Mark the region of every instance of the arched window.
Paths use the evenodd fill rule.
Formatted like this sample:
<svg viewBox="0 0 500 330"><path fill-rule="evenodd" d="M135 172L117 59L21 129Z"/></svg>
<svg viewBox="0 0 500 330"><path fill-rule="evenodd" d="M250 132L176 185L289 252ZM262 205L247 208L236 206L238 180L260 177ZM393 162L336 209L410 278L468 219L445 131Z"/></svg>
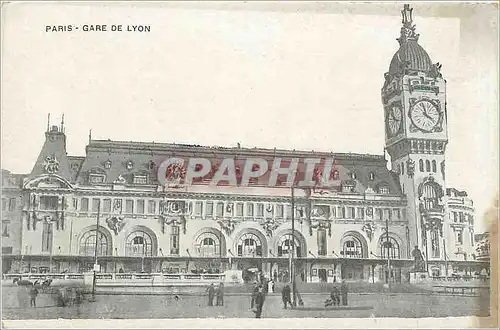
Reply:
<svg viewBox="0 0 500 330"><path fill-rule="evenodd" d="M431 161L427 160L425 161L426 167L426 172L430 172L431 171L430 162Z"/></svg>
<svg viewBox="0 0 500 330"><path fill-rule="evenodd" d="M404 175L405 171L404 161L403 163L402 161L401 166L401 174Z"/></svg>
<svg viewBox="0 0 500 330"><path fill-rule="evenodd" d="M382 237L380 245L380 253L381 257L385 259L389 256L389 258L395 259L399 259L400 257L400 250L399 245L395 239L391 237L387 240L387 237Z"/></svg>
<svg viewBox="0 0 500 330"><path fill-rule="evenodd" d="M218 256L221 255L220 238L215 234L210 232L206 232L201 234L196 238L195 249L199 256L208 257Z"/></svg>
<svg viewBox="0 0 500 330"><path fill-rule="evenodd" d="M282 236L278 242L278 255L279 257L284 256L288 256L291 254L293 247L295 247L295 251L294 256L299 257L301 257L301 246L299 240L291 234L286 234Z"/></svg>
<svg viewBox="0 0 500 330"><path fill-rule="evenodd" d="M375 179L375 173L371 172L370 171L369 176L370 181L374 181Z"/></svg>
<svg viewBox="0 0 500 330"><path fill-rule="evenodd" d="M100 231L97 236L97 251L96 248L96 230L90 230L83 235L80 240L79 245L79 251L80 255L90 256L94 256L96 250L98 256L103 256L108 254L108 244L112 243L110 241L109 243L106 235Z"/></svg>
<svg viewBox="0 0 500 330"><path fill-rule="evenodd" d="M430 209L434 209L438 204L438 195L434 185L428 183L423 186L422 195L424 203L424 208L428 210Z"/></svg>
<svg viewBox="0 0 500 330"><path fill-rule="evenodd" d="M237 255L240 256L247 257L262 256L262 243L260 239L257 235L251 233L247 233L240 237L237 247Z"/></svg>
<svg viewBox="0 0 500 330"><path fill-rule="evenodd" d="M334 171L333 172L333 180L338 180L339 178L339 172L340 171L336 170Z"/></svg>
<svg viewBox="0 0 500 330"><path fill-rule="evenodd" d="M420 159L419 162L419 170L420 172L424 172L424 163L422 159Z"/></svg>
<svg viewBox="0 0 500 330"><path fill-rule="evenodd" d="M152 256L153 254L152 244L152 240L151 236L147 233L143 231L134 231L127 237L126 244L126 256Z"/></svg>
<svg viewBox="0 0 500 330"><path fill-rule="evenodd" d="M432 160L432 172L436 173L437 171L437 167L436 160Z"/></svg>
<svg viewBox="0 0 500 330"><path fill-rule="evenodd" d="M354 237L349 237L343 244L342 253L345 258L362 258L362 245L359 239L358 239Z"/></svg>

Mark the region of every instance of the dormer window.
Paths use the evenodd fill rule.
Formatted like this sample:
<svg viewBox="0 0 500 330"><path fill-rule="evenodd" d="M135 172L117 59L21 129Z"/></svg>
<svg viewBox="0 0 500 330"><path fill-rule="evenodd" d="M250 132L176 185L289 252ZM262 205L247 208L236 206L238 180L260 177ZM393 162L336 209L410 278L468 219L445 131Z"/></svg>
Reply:
<svg viewBox="0 0 500 330"><path fill-rule="evenodd" d="M106 169L110 169L112 164L112 162L108 159L104 164L104 168Z"/></svg>
<svg viewBox="0 0 500 330"><path fill-rule="evenodd" d="M147 184L147 176L145 175L134 175L133 179L133 183L136 184Z"/></svg>
<svg viewBox="0 0 500 330"><path fill-rule="evenodd" d="M92 184L100 184L104 183L105 179L105 176L101 174L97 174L93 173L89 175L89 183Z"/></svg>
<svg viewBox="0 0 500 330"><path fill-rule="evenodd" d="M129 170L133 169L134 165L133 161L129 160L128 162L127 160L126 166L127 170Z"/></svg>
<svg viewBox="0 0 500 330"><path fill-rule="evenodd" d="M333 170L333 180L338 180L339 178L339 171L335 170L334 172Z"/></svg>
<svg viewBox="0 0 500 330"><path fill-rule="evenodd" d="M350 178L353 180L357 179L356 178L356 176L355 172L351 172L350 174Z"/></svg>
<svg viewBox="0 0 500 330"><path fill-rule="evenodd" d="M375 175L372 171L371 173L370 171L369 176L370 181L374 181L375 179Z"/></svg>
<svg viewBox="0 0 500 330"><path fill-rule="evenodd" d="M383 186L379 188L379 193L382 194L386 195L390 194L390 190L389 187L385 186Z"/></svg>
<svg viewBox="0 0 500 330"><path fill-rule="evenodd" d="M345 193L350 193L354 191L354 184L351 182L346 182L342 184L342 192Z"/></svg>

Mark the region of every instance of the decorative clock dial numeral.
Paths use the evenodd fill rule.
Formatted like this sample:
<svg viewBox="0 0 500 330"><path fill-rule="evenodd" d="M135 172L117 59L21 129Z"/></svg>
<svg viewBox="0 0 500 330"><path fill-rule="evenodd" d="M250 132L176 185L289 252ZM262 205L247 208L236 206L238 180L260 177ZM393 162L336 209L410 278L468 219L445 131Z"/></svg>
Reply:
<svg viewBox="0 0 500 330"><path fill-rule="evenodd" d="M398 106L391 106L388 112L388 123L389 135L393 136L397 134L399 131L401 126L402 120L402 112L400 107Z"/></svg>
<svg viewBox="0 0 500 330"><path fill-rule="evenodd" d="M420 130L429 132L439 123L440 117L440 113L437 107L431 102L426 100L423 100L416 103L412 108L410 112L410 118L413 124Z"/></svg>

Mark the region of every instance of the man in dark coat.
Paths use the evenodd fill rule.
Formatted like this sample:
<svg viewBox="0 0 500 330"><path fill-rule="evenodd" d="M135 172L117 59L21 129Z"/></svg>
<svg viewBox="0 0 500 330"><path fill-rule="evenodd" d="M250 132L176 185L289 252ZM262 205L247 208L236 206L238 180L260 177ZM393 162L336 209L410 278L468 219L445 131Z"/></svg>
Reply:
<svg viewBox="0 0 500 330"><path fill-rule="evenodd" d="M252 289L251 302L251 309L253 309L255 305L255 299L257 292L258 294L259 287L256 281L255 281Z"/></svg>
<svg viewBox="0 0 500 330"><path fill-rule="evenodd" d="M337 306L340 305L340 295L338 287L335 285L333 288L331 293L330 296L332 303L333 306Z"/></svg>
<svg viewBox="0 0 500 330"><path fill-rule="evenodd" d="M254 311L256 315L256 318L261 318L262 311L265 298L264 300L265 293L264 295L262 284L258 288L258 290L255 296L255 307Z"/></svg>
<svg viewBox="0 0 500 330"><path fill-rule="evenodd" d="M36 298L39 292L36 286L34 285L32 285L29 291L30 301L30 306L32 307L36 307Z"/></svg>
<svg viewBox="0 0 500 330"><path fill-rule="evenodd" d="M348 302L348 288L345 282L345 280L343 280L341 286L340 291L341 295L342 303L343 306L347 306Z"/></svg>
<svg viewBox="0 0 500 330"><path fill-rule="evenodd" d="M208 291L208 306L213 306L213 301L215 292L215 288L213 282L207 289L206 291Z"/></svg>
<svg viewBox="0 0 500 330"><path fill-rule="evenodd" d="M291 290L289 285L287 284L286 283L282 290L282 300L284 305L284 309L286 309L288 303L291 307Z"/></svg>
<svg viewBox="0 0 500 330"><path fill-rule="evenodd" d="M221 282L218 288L217 293L216 302L216 306L223 306L224 302L224 286L222 282Z"/></svg>

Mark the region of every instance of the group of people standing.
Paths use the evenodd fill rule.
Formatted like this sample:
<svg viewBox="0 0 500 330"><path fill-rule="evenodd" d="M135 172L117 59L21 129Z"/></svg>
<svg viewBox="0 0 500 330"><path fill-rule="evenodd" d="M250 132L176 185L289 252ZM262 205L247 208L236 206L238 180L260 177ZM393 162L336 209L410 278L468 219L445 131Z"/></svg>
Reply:
<svg viewBox="0 0 500 330"><path fill-rule="evenodd" d="M222 282L216 287L213 282L207 289L208 295L208 306L214 306L213 301L215 296L216 302L215 306L223 306L224 304L224 285Z"/></svg>
<svg viewBox="0 0 500 330"><path fill-rule="evenodd" d="M337 285L334 285L334 286L331 293L330 294L330 299L325 300L325 307L336 306L347 306L348 304L348 288L344 280L340 286L340 291Z"/></svg>

